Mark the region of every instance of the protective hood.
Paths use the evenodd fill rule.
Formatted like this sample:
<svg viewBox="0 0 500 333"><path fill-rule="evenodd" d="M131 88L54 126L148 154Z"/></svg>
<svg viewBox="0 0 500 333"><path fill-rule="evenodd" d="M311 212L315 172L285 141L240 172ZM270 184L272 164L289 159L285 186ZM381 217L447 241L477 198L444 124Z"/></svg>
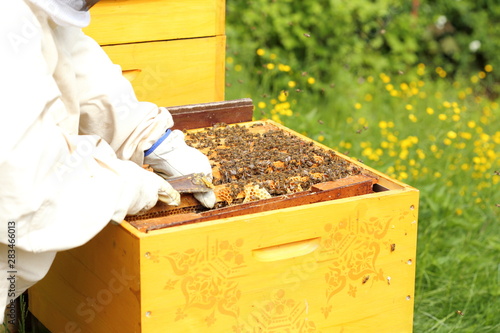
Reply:
<svg viewBox="0 0 500 333"><path fill-rule="evenodd" d="M56 24L63 26L72 26L80 28L88 26L90 22L90 15L88 11L81 11L85 4L85 0L27 0L47 12Z"/></svg>

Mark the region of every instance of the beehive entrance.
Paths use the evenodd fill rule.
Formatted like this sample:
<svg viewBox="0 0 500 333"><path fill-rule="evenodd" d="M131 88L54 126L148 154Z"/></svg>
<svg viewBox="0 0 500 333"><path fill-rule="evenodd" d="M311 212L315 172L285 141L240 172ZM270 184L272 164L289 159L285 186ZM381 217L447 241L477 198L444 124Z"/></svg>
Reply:
<svg viewBox="0 0 500 333"><path fill-rule="evenodd" d="M233 212L266 205L266 210L281 208L276 198L283 197L293 205L308 203L299 203L296 198L308 196L309 202L314 202L370 192L375 179L363 176L361 168L338 156L333 151L316 144L311 140L294 134L270 122L256 122L234 125L219 124L212 127L186 132L186 144L203 152L210 159L213 170L215 190L217 198L216 209L205 211L192 196L184 196L180 207L176 208L160 204L144 216L127 217L129 221L139 229L144 229L147 223L158 224L158 221L143 221L169 217L168 221L160 224L179 223L198 218L200 213L207 219L218 215L222 211ZM355 192L342 194L337 193L335 197L319 195L321 191L344 187L348 184L360 183L367 182L362 193ZM177 218L172 215L184 215L186 216ZM333 184L325 187L321 184ZM317 198L311 199L313 193ZM149 226L145 230L152 230Z"/></svg>

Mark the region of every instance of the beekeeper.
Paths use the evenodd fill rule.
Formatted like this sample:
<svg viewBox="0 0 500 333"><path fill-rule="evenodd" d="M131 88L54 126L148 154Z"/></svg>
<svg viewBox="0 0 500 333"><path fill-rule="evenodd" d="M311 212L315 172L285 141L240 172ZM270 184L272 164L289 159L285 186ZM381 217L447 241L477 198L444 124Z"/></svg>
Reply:
<svg viewBox="0 0 500 333"><path fill-rule="evenodd" d="M142 168L143 163L149 164L158 172L168 177L198 172L202 172L211 177L211 166L204 154L185 144L182 132L168 130L173 124L170 112L152 103L137 101L131 85L122 75L120 67L113 64L97 43L80 30L90 22L88 10L97 0L9 0L0 2L0 137L0 310L47 273L57 251L78 247L87 242L111 221L122 221L127 214L135 214L153 207L159 198L169 204L178 205L181 197L163 178ZM216 198L213 191L194 195L205 207L213 207Z"/></svg>

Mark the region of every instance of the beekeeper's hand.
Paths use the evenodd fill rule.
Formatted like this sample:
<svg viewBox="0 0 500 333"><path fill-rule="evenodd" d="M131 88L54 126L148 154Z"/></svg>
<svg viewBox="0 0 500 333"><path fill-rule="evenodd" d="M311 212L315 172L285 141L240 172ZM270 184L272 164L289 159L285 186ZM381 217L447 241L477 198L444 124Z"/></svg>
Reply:
<svg viewBox="0 0 500 333"><path fill-rule="evenodd" d="M193 173L203 173L208 179L212 180L212 169L208 158L198 150L185 144L184 135L180 130L168 130L149 150L145 152L145 156L144 163L148 164L152 167L154 171L161 175L166 179L172 177L176 177ZM216 201L215 192L212 190L208 192L198 193L194 193L195 198L204 206L208 208L214 207Z"/></svg>
<svg viewBox="0 0 500 333"><path fill-rule="evenodd" d="M153 208L158 200L170 205L178 206L180 203L180 194L164 179L152 172L144 170L142 175L140 191L136 193L135 198L129 208L128 207L127 215L141 214Z"/></svg>
<svg viewBox="0 0 500 333"><path fill-rule="evenodd" d="M114 222L120 223L126 215L139 215L145 213L149 210L154 207L158 200L168 204L176 206L180 204L180 195L165 179L154 173L146 170L129 161L119 161L120 163L115 162L113 166L106 166L113 170L118 171L125 176L122 185L124 189L118 199L118 205L119 209L116 210L111 220Z"/></svg>

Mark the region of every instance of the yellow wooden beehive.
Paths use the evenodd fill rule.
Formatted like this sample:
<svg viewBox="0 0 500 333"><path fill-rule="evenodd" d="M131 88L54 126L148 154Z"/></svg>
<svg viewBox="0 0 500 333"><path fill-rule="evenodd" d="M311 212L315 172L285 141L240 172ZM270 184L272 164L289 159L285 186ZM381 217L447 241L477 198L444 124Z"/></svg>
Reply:
<svg viewBox="0 0 500 333"><path fill-rule="evenodd" d="M124 75L131 81L139 100L149 101L161 106L169 106L220 101L224 100L225 23L225 0L102 0L91 9L92 18L91 25L84 31L99 43L114 63L121 65Z"/></svg>
<svg viewBox="0 0 500 333"><path fill-rule="evenodd" d="M30 291L30 307L34 314L53 332L327 332L411 332L412 328L418 205L418 191L342 155L336 156L356 166L365 174L377 179L377 184L370 193L309 204L165 228L140 229L137 224L124 222L120 225L110 225L94 239L82 247L59 254L48 276ZM300 135L283 127L288 132L296 136ZM317 143L313 144L324 149L329 149Z"/></svg>
<svg viewBox="0 0 500 333"><path fill-rule="evenodd" d="M418 203L419 191L338 153L341 158L379 180L372 193L165 228L142 229L129 222L108 226L90 242L79 248L59 253L47 277L29 291L30 311L52 332L98 333L103 332L162 332L240 332L412 332ZM87 32L98 40L113 60L121 65L142 100L149 100L163 106L200 103L223 100L224 80L224 0L181 1L177 0L103 0L93 10L93 21ZM282 128L295 136L303 137L288 129ZM329 149L315 142L318 147Z"/></svg>

